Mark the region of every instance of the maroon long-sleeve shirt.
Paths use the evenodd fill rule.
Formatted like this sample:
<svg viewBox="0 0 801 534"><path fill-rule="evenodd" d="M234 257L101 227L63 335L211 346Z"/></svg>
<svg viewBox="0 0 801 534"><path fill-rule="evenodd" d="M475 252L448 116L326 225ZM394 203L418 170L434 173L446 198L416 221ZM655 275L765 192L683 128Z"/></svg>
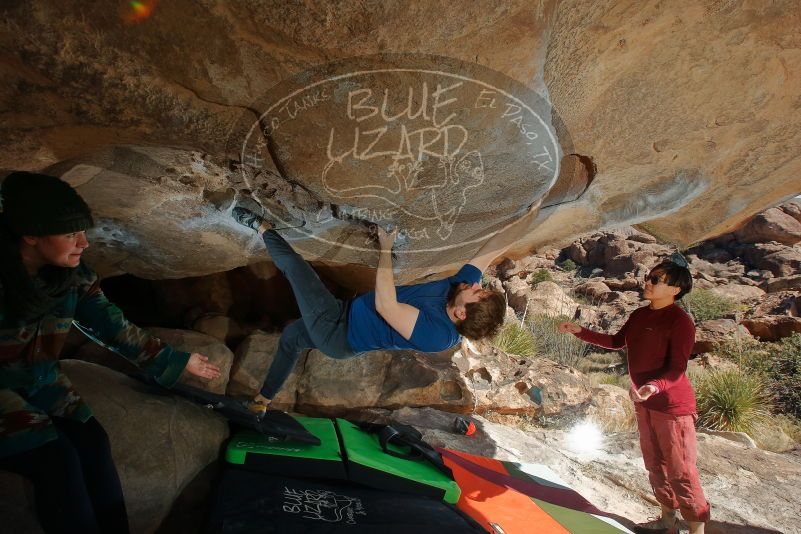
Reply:
<svg viewBox="0 0 801 534"><path fill-rule="evenodd" d="M634 311L619 332L613 335L601 334L584 328L575 336L585 341L609 349L620 349L626 346L629 372L632 382L637 389L651 383L659 390L642 405L649 409L675 415L684 415L696 413L695 395L685 371L695 339L695 328L692 320L676 303L656 310L646 306Z"/></svg>

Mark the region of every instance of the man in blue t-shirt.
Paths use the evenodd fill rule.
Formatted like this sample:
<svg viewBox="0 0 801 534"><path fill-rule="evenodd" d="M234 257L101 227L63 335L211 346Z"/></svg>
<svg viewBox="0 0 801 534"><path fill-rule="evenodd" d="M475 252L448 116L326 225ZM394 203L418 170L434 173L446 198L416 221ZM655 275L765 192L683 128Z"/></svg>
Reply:
<svg viewBox="0 0 801 534"><path fill-rule="evenodd" d="M281 335L276 353L260 393L247 403L252 412L262 413L289 376L302 352L315 347L328 356L339 359L350 358L372 350L412 349L422 352L440 352L457 344L462 336L475 340L493 336L502 324L506 308L504 295L498 290L482 289L479 283L483 272L495 258L507 250L535 218L540 203L536 202L525 216L497 233L482 246L473 258L454 275L439 281L395 287L391 253L397 230L390 232L377 228L380 251L375 290L345 302L333 296L307 262L260 216L242 207L235 207L231 215L239 223L259 232L276 266L287 278L294 292L302 317L285 328Z"/></svg>

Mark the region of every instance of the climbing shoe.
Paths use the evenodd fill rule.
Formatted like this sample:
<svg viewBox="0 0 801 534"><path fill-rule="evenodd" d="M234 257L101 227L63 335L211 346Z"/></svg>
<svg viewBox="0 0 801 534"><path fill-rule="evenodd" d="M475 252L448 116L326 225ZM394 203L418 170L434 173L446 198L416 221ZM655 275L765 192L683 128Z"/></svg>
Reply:
<svg viewBox="0 0 801 534"><path fill-rule="evenodd" d="M256 401L251 399L240 401L243 407L250 413L254 415L259 419L263 418L268 409L268 405Z"/></svg>
<svg viewBox="0 0 801 534"><path fill-rule="evenodd" d="M233 208L231 215L235 221L242 225L252 229L258 231L261 225L266 222L264 219L255 213L241 206L238 206ZM272 226L268 221L268 227Z"/></svg>

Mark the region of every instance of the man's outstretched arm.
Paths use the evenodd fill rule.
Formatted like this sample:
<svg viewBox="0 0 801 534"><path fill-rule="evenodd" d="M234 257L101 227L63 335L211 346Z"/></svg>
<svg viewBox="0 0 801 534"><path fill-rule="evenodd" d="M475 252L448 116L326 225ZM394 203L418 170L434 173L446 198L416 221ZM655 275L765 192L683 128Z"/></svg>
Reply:
<svg viewBox="0 0 801 534"><path fill-rule="evenodd" d="M532 220L534 220L538 214L542 199L531 205L527 213L517 220L509 224L485 242L468 263L475 266L483 273L489 266L493 260L507 251L523 234Z"/></svg>
<svg viewBox="0 0 801 534"><path fill-rule="evenodd" d="M388 234L380 225L377 229L380 244L379 261L376 275L375 294L375 302L376 310L387 323L407 340L411 338L419 313L419 308L397 301L392 264L392 247L397 233L396 229Z"/></svg>

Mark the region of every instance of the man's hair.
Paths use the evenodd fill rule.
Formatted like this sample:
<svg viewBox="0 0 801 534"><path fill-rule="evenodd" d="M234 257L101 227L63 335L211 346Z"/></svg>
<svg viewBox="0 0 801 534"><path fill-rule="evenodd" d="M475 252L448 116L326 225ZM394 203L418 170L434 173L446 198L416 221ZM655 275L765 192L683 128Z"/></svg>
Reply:
<svg viewBox="0 0 801 534"><path fill-rule="evenodd" d="M653 268L649 274L660 273L664 273L665 277L665 281L669 286L678 287L682 290L675 296L675 300L678 300L691 291L693 283L691 274L688 268L679 265L669 260L665 260Z"/></svg>
<svg viewBox="0 0 801 534"><path fill-rule="evenodd" d="M456 330L463 336L471 340L476 341L488 337L492 337L497 334L504 321L506 310L506 300L502 292L495 290L486 290L489 292L477 302L465 304L466 318L455 323ZM458 293L463 289L461 285L453 285L447 300L452 303Z"/></svg>

